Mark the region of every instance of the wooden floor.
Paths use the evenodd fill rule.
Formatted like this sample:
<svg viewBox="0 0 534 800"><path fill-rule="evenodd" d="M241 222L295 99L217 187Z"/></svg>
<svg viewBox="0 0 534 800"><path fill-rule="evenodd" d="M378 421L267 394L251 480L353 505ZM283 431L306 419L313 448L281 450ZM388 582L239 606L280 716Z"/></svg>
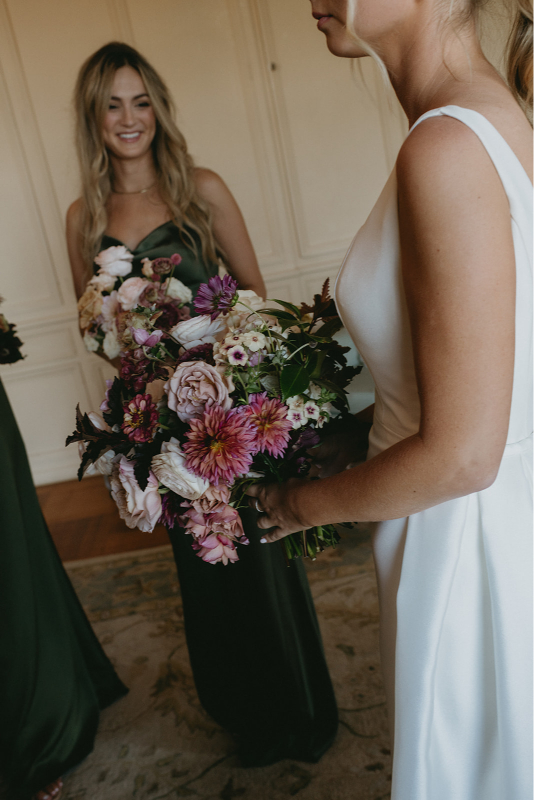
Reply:
<svg viewBox="0 0 534 800"><path fill-rule="evenodd" d="M85 478L79 483L77 480L37 487L37 491L42 510L62 560L66 561L82 559L124 552L169 544L167 533L163 526L159 526L151 533L144 533L136 529L130 530L119 517L116 505L110 496L101 476Z"/></svg>

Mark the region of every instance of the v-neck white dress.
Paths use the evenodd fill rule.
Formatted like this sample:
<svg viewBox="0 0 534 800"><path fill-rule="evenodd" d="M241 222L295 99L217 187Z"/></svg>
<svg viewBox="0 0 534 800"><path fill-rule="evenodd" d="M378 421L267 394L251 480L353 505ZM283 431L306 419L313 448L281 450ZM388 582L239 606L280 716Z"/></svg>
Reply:
<svg viewBox="0 0 534 800"><path fill-rule="evenodd" d="M471 109L449 106L427 112L416 124L439 114L455 118L473 130L493 161L509 200L517 271L516 342L513 395L507 443L496 481L489 489L444 503L406 518L379 523L374 537L374 550L380 598L382 662L390 713L394 720L394 759L392 800L532 800L532 406L532 183L509 145L485 117ZM394 171L369 217L354 240L337 280L336 301L344 323L376 382L376 402L369 458L419 430L420 412L409 323L401 275L396 176Z"/></svg>

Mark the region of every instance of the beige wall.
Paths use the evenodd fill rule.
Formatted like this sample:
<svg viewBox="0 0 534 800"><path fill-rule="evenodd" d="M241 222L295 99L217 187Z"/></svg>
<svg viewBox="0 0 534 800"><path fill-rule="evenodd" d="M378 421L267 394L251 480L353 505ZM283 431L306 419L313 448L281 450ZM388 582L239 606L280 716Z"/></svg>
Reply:
<svg viewBox="0 0 534 800"><path fill-rule="evenodd" d="M63 235L65 211L78 193L77 167L72 142L71 94L77 70L88 55L110 39L122 39L139 48L165 77L176 100L179 121L197 162L221 173L242 207L271 296L294 300L309 298L327 276L334 277L350 240L369 212L391 168L407 127L395 101L388 100L371 61L364 64L365 85L347 61L332 58L311 21L307 0L0 0L0 242L2 250L0 294L7 298L3 311L18 324L28 358L22 363L0 370L26 442L37 484L73 478L79 461L74 448L63 448L64 437L72 430L76 402L86 409L98 407L109 366L85 352L77 330L76 309ZM492 29L495 53L499 51L503 24Z"/></svg>

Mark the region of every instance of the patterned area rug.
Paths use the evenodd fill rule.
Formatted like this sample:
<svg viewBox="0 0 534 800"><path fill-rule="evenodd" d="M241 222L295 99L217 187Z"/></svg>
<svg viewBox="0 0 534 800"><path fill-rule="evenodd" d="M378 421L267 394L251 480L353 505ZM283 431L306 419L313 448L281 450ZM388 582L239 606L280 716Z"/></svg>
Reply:
<svg viewBox="0 0 534 800"><path fill-rule="evenodd" d="M185 640L180 593L170 546L69 564L68 572L99 637L131 693L103 713L94 753L65 780L64 800L159 800L189 797L201 800L285 800L298 795L299 800L385 800L390 797L391 763L385 706L378 654L378 609L375 578L370 547L370 528L360 524L355 530L344 532L340 547L324 553L314 563L306 562L340 710L340 725L337 740L318 765L284 761L266 768L244 769L239 766L232 738L203 711L196 695Z"/></svg>

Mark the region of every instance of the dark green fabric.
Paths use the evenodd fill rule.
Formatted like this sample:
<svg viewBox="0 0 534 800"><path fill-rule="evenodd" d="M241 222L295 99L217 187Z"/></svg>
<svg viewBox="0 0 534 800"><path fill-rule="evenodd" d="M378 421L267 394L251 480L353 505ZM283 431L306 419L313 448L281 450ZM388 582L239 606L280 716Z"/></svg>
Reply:
<svg viewBox="0 0 534 800"><path fill-rule="evenodd" d="M125 694L127 690L117 676L94 634L62 565L41 513L33 483L23 442L3 387L0 381L0 751L2 771L17 797L27 798L76 765L92 751L100 710Z"/></svg>
<svg viewBox="0 0 534 800"><path fill-rule="evenodd" d="M332 743L337 732L337 709L332 685L325 660L320 633L304 567L300 560L287 566L280 544L262 545L254 511L242 514L245 530L252 544L239 547L240 562L226 566L206 564L199 559L191 548L191 537L176 529L170 533L183 601L185 629L196 686L201 703L217 722L236 736L243 766L263 766L285 758L316 762ZM196 292L200 284L217 271L216 265L204 266L181 241L178 229L170 222L150 233L134 251L134 274L139 274L142 258L168 257L177 252L184 258L174 274ZM121 243L110 237L104 237L101 248Z"/></svg>
<svg viewBox="0 0 534 800"><path fill-rule="evenodd" d="M137 276L141 275L142 264L141 260L147 257L151 260L164 257L168 258L177 252L182 258L181 264L174 269L173 276L188 286L195 296L201 283L207 282L209 278L217 274L218 270L217 264L211 263L206 264L202 259L200 241L197 234L191 230L189 232L196 245L196 253L183 241L178 228L173 222L169 221L161 225L145 237L132 252L134 256L132 272L127 277ZM102 239L100 249L124 244L119 240L105 234Z"/></svg>

